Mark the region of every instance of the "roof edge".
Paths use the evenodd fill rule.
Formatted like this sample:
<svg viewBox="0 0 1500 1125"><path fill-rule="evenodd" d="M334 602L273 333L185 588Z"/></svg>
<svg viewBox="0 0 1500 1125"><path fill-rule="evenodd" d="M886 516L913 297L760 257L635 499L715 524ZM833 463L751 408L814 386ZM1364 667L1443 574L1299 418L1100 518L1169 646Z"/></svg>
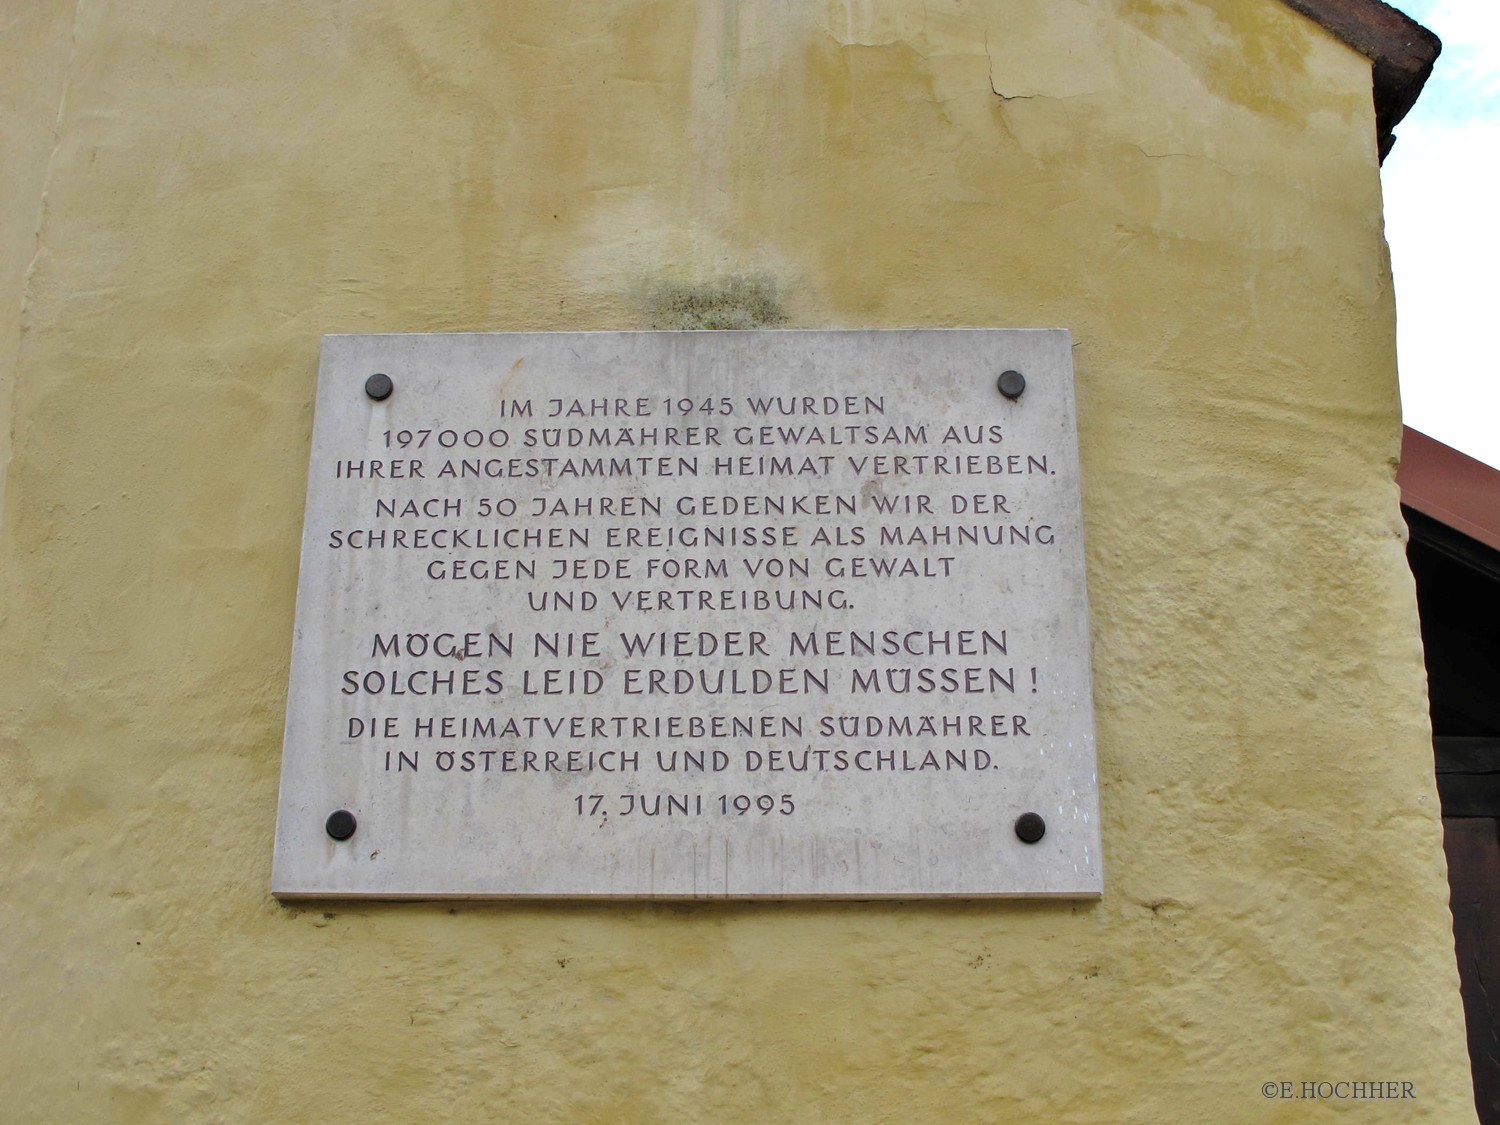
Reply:
<svg viewBox="0 0 1500 1125"><path fill-rule="evenodd" d="M1396 477L1402 503L1462 534L1495 550L1500 548L1500 471L1409 427L1403 427L1400 465Z"/></svg>
<svg viewBox="0 0 1500 1125"><path fill-rule="evenodd" d="M1311 19L1371 60L1378 149L1382 161L1394 143L1394 128L1415 103L1441 51L1441 41L1434 33L1381 0L1282 0L1288 6Z"/></svg>

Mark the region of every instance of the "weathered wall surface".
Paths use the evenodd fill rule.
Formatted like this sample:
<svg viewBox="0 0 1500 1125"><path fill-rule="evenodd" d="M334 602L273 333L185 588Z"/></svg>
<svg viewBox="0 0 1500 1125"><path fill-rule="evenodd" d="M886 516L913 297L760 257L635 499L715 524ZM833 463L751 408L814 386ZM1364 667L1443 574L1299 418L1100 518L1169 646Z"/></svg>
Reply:
<svg viewBox="0 0 1500 1125"><path fill-rule="evenodd" d="M1314 1119L1336 1107L1264 1100L1263 1082L1387 1078L1413 1082L1417 1101L1357 1107L1361 1120L1464 1120L1471 1112L1413 601L1391 472L1398 445L1393 319L1365 61L1272 0L1027 0L564 4L414 0L372 5L78 2L9 16L3 108L0 364L12 402L3 532L0 1090L14 1120L1035 1120L1109 1122ZM1107 894L1099 904L280 907L267 893L314 376L322 333L704 326L1068 326L1076 341L1095 657Z"/></svg>

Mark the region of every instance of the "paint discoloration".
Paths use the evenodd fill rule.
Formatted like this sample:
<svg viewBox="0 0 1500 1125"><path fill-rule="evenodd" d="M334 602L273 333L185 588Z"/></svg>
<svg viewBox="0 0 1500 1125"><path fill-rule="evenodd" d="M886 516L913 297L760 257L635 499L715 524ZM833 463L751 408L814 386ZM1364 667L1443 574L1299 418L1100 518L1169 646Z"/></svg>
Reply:
<svg viewBox="0 0 1500 1125"><path fill-rule="evenodd" d="M640 302L648 328L670 330L738 330L779 327L790 319L782 306L781 293L774 279L766 275L730 277L702 285L661 282L650 287Z"/></svg>

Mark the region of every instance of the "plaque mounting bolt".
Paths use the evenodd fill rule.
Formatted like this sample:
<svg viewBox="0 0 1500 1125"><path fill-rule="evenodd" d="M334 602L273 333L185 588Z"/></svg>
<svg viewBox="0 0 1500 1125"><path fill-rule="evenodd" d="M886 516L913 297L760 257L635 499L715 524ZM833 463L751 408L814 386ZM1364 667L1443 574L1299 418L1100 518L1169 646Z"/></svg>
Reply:
<svg viewBox="0 0 1500 1125"><path fill-rule="evenodd" d="M337 841L343 841L352 837L356 830L357 824L356 818L349 810L339 809L330 814L325 823L325 829L329 837Z"/></svg>
<svg viewBox="0 0 1500 1125"><path fill-rule="evenodd" d="M1020 398L1026 387L1026 380L1023 374L1013 369L1002 372L998 379L997 384L1000 393L1006 398L1014 401Z"/></svg>
<svg viewBox="0 0 1500 1125"><path fill-rule="evenodd" d="M364 389L369 398L376 401L382 401L388 398L393 393L394 385L390 377L383 373L376 373L369 376L365 382Z"/></svg>
<svg viewBox="0 0 1500 1125"><path fill-rule="evenodd" d="M1045 821L1039 814L1032 812L1026 812L1017 818L1014 825L1015 834L1024 844L1034 844L1041 840L1046 831Z"/></svg>

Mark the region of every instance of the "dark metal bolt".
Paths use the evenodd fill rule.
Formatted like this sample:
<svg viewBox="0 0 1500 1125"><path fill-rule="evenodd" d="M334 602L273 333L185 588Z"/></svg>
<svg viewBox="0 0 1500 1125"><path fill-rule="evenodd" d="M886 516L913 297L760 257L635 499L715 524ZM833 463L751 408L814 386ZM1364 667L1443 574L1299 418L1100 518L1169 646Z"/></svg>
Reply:
<svg viewBox="0 0 1500 1125"><path fill-rule="evenodd" d="M328 816L325 825L326 832L333 839L337 841L343 841L352 837L358 825L355 816L348 810L341 809L335 811Z"/></svg>
<svg viewBox="0 0 1500 1125"><path fill-rule="evenodd" d="M365 383L365 390L370 399L377 401L383 401L393 393L394 385L390 377L383 373L376 373L369 376Z"/></svg>
<svg viewBox="0 0 1500 1125"><path fill-rule="evenodd" d="M1017 836L1024 844L1035 844L1044 837L1046 830L1045 820L1038 814L1033 812L1027 812L1018 817L1014 825L1014 829Z"/></svg>
<svg viewBox="0 0 1500 1125"><path fill-rule="evenodd" d="M1020 372L1013 370L1006 370L999 377L997 386L1001 394L1011 400L1017 400L1025 390L1026 384L1025 378Z"/></svg>

